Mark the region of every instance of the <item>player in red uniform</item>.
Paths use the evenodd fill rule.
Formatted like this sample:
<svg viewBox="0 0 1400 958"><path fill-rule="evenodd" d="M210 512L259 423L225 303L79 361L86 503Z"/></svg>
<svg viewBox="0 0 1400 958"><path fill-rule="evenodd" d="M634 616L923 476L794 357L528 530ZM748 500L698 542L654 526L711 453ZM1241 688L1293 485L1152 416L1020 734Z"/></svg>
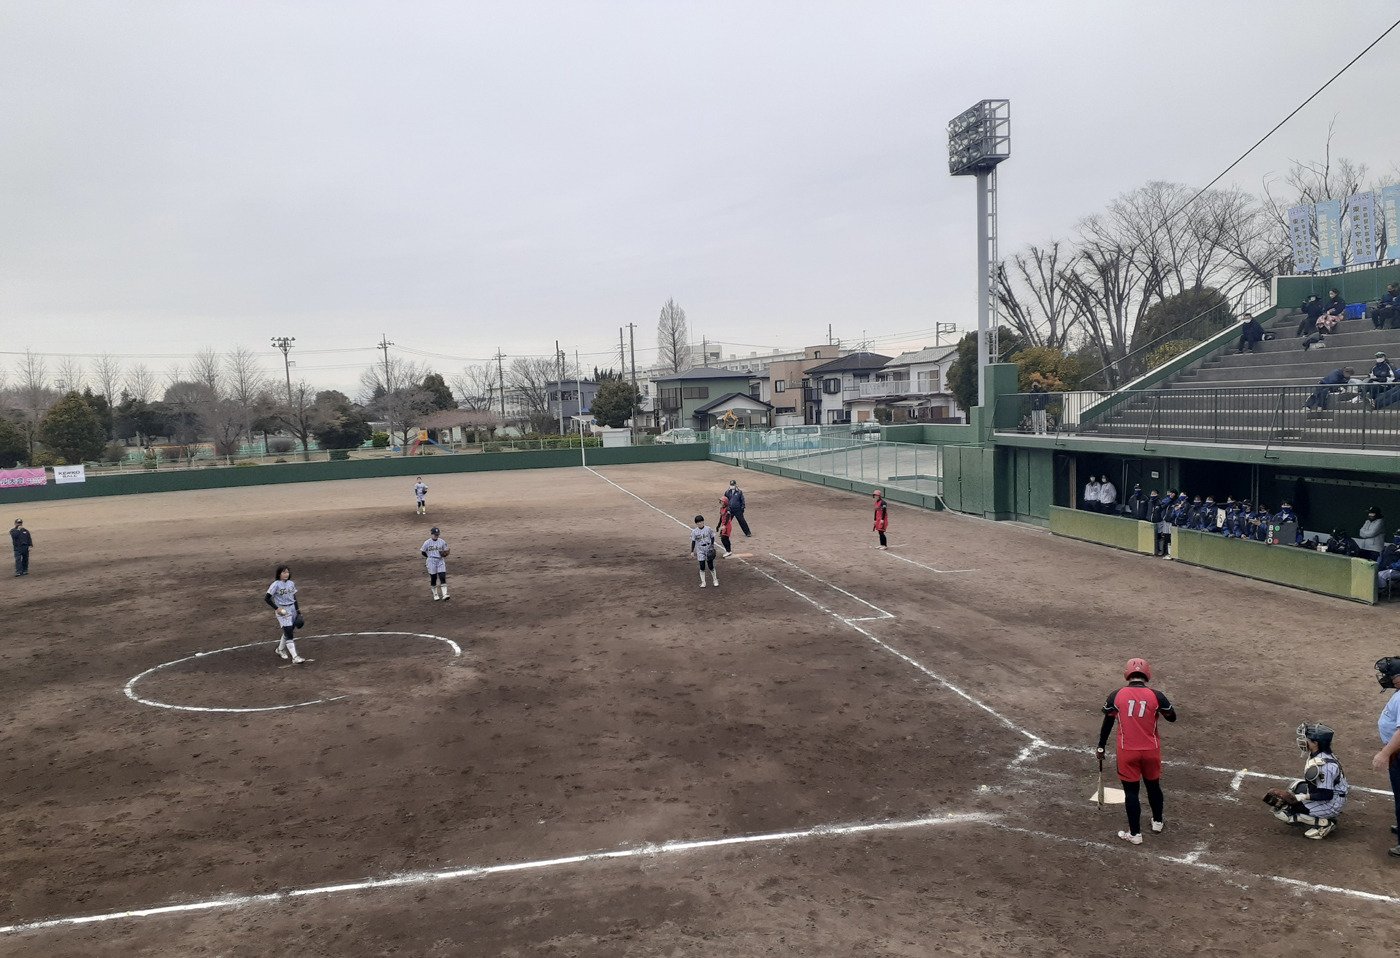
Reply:
<svg viewBox="0 0 1400 958"><path fill-rule="evenodd" d="M720 515L716 529L723 548L723 558L728 558L732 553L731 539L733 519L728 510L728 498L720 497Z"/></svg>
<svg viewBox="0 0 1400 958"><path fill-rule="evenodd" d="M885 533L888 528L888 513L886 504L883 499L881 490L875 490L873 494L874 504L874 522L873 529L879 534L879 544L878 549L887 550L887 542Z"/></svg>
<svg viewBox="0 0 1400 958"><path fill-rule="evenodd" d="M1124 666L1124 677L1130 683L1111 694L1103 707L1104 717L1096 753L1101 759L1116 716L1119 721L1116 750L1119 776L1124 788L1129 831L1118 831L1118 837L1133 844L1141 844L1139 782L1145 780L1152 817L1152 831L1159 834L1164 828L1163 795L1159 782L1161 770L1161 754L1157 726L1159 717L1175 723L1177 715L1164 693L1147 687L1151 677L1150 665L1142 658L1132 658Z"/></svg>

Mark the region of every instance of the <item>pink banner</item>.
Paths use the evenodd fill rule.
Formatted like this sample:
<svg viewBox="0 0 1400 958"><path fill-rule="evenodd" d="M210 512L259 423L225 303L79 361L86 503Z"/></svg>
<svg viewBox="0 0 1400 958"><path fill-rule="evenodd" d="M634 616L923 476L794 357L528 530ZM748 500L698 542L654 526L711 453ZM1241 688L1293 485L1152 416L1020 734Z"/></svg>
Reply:
<svg viewBox="0 0 1400 958"><path fill-rule="evenodd" d="M0 470L0 488L7 488L29 486L39 486L46 485L47 481L46 471L42 468L29 468L23 469Z"/></svg>

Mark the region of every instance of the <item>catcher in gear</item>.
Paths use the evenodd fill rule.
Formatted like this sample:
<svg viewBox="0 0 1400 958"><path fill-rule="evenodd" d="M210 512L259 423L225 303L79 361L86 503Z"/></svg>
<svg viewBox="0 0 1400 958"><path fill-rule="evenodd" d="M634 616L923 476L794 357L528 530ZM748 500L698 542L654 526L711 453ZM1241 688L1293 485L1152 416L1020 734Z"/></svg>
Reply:
<svg viewBox="0 0 1400 958"><path fill-rule="evenodd" d="M1345 804L1349 787L1341 765L1332 752L1333 729L1317 723L1302 723L1296 729L1297 743L1305 759L1304 778L1294 783L1290 789L1274 788L1264 795L1263 801L1272 807L1275 817L1288 824L1306 827L1305 838L1320 840L1335 831L1338 816Z"/></svg>

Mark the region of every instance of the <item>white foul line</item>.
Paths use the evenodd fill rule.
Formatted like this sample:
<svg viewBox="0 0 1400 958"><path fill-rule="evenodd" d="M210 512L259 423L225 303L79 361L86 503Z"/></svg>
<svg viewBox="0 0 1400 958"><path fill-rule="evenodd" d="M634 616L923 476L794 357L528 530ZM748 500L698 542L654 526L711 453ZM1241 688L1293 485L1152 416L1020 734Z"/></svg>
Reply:
<svg viewBox="0 0 1400 958"><path fill-rule="evenodd" d="M140 673L128 681L124 689L125 694L135 702L149 706L174 710L207 713L253 713L292 709L346 699L346 695L329 697L291 704L262 707L205 707L178 705L141 697L135 693L135 687L144 678L163 669L204 657L258 646L275 644L270 640L229 647L208 652L197 652L190 656L157 665ZM363 636L383 636L392 635L431 639L446 643L452 650L454 656L461 656L461 647L452 640L428 634L392 631L344 633L308 636L304 639L320 639Z"/></svg>
<svg viewBox="0 0 1400 958"><path fill-rule="evenodd" d="M661 856L714 848L787 842L833 835L846 836L938 826L990 822L996 817L982 813L946 814L942 816L925 816L911 820L840 826L816 826L808 829L707 840L670 842L644 845L624 850L583 854L552 859L518 862L494 866L483 866L404 873L381 878L318 886L248 896L224 897L182 904L22 923L0 927L1 934L103 923L129 918L150 917L227 909L333 894L391 888L620 859Z"/></svg>
<svg viewBox="0 0 1400 958"><path fill-rule="evenodd" d="M884 554L890 558L897 559L938 574L950 574L976 572L978 569L965 569L943 570L927 565L897 554L886 551Z"/></svg>
<svg viewBox="0 0 1400 958"><path fill-rule="evenodd" d="M772 557L833 590L867 606L880 614L877 618L894 618L894 615L855 595L813 574L784 558L773 553L768 553ZM849 621L858 621L851 618Z"/></svg>

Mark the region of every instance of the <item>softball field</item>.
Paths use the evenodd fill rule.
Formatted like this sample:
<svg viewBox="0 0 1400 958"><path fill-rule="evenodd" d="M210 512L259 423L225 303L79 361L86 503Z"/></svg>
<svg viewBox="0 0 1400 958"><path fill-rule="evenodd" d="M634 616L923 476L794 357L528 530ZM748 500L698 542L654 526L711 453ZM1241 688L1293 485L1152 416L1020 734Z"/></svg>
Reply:
<svg viewBox="0 0 1400 958"><path fill-rule="evenodd" d="M847 956L1388 955L1400 896L1387 777L1370 769L1382 697L1370 664L1399 651L1394 613L1057 538L1037 529L891 505L890 552L876 551L869 498L706 462L433 476L427 516L415 516L411 477L12 505L36 539L29 577L0 579L4 792L0 956ZM1182 717L1163 729L1167 830L1136 847L1117 841L1123 807L1094 805L1099 708L1131 656L1145 656ZM1331 724L1353 792L1337 833L1318 843L1272 819L1259 796L1302 771L1292 731L1303 720ZM721 587L701 589L686 547L693 515L713 520L729 478L743 485L754 535L718 564ZM297 645L314 662L289 667L274 655L278 627L262 599L277 563L290 564L307 621ZM436 524L450 545L451 602L432 602L418 547Z"/></svg>

